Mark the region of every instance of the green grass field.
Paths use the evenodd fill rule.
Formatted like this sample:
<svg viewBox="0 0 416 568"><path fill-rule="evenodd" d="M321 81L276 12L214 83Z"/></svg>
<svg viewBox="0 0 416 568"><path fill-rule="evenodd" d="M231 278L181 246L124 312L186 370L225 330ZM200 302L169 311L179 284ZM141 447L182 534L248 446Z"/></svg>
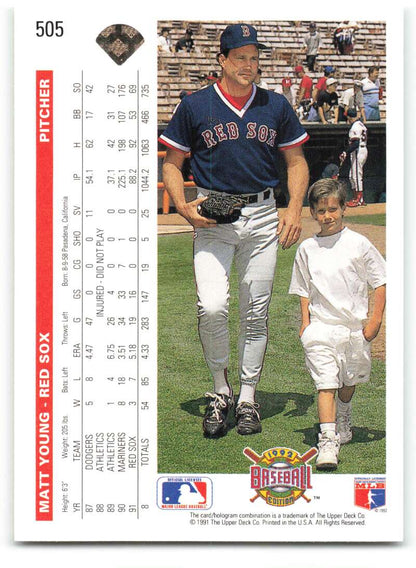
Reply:
<svg viewBox="0 0 416 568"><path fill-rule="evenodd" d="M368 224L380 226L386 226L386 213L378 213L380 214L362 215L351 215L349 214L344 217L344 221L348 224L352 223L355 224Z"/></svg>
<svg viewBox="0 0 416 568"><path fill-rule="evenodd" d="M318 425L316 407L316 391L304 365L303 351L298 337L299 319L298 299L287 294L295 250L279 251L277 272L269 315L269 342L262 376L257 392L257 399L261 406L263 432L253 436L239 436L233 426L225 437L215 440L203 438L202 419L205 407L205 392L212 390L212 382L204 361L198 335L196 313L196 297L192 263L192 234L159 236L158 397L158 469L160 473L247 473L250 462L241 452L247 445L260 454L271 447L289 447L302 454L317 443ZM374 359L371 382L357 387L353 409L353 442L341 448L338 473L372 474L385 472L385 363ZM231 275L230 326L232 349L229 377L238 395L237 363L236 359L238 326L237 295L235 272Z"/></svg>

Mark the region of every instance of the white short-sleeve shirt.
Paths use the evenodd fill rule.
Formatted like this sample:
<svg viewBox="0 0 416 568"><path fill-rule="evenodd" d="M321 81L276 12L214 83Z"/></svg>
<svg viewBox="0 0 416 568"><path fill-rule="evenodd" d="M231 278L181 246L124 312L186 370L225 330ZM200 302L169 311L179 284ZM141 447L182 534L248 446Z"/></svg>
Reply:
<svg viewBox="0 0 416 568"><path fill-rule="evenodd" d="M296 253L289 293L308 298L310 303L309 308L311 319L315 318L330 324L341 324L349 326L359 326L368 316L368 285L374 289L386 283L386 264L384 258L369 240L360 234L345 227L340 232L330 236L320 237L316 235L302 242Z"/></svg>

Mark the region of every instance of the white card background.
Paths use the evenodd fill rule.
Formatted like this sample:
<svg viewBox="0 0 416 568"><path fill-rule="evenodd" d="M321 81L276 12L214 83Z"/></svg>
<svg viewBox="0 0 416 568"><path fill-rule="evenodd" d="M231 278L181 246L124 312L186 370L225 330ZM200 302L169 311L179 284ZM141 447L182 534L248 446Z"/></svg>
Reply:
<svg viewBox="0 0 416 568"><path fill-rule="evenodd" d="M112 540L128 540L132 541L136 540L137 528L128 524L115 527L107 527L105 522L101 525L94 522L89 527L88 524L81 527L72 526L64 530L62 526L51 529L47 540L94 540L94 538ZM21 499L21 505L18 503L16 520L22 532L22 539L34 540L38 538L42 539L42 531L38 532L36 525L25 520L25 512L27 509L27 501L31 499L31 486L25 487L23 483L19 483L19 480L24 473L23 466L24 459L17 458L17 462L18 466L15 473L18 486L23 489L16 498ZM138 540L165 540L160 535L164 533L163 524L163 515L159 516L157 510L149 519L149 524L145 527L141 526L141 532L144 536ZM400 474L401 466L400 459L396 462L392 461L390 465L393 478L397 481L397 488L392 488L391 493L399 504L401 500ZM211 534L207 540L240 540L246 540L241 535L241 529L234 534L228 530L226 535L222 530ZM397 421L392 417L393 419L388 428L391 433L390 444L394 444L389 447L394 448L395 439L401 440L400 424L396 425ZM25 215L27 215L27 224L30 228L31 219L30 221L31 210L33 213L33 205L29 200L24 209L22 207L22 222L26 219ZM175 531L171 532L172 540L177 541L182 540L183 528L179 523ZM104 25L100 26L98 17L94 25L94 29L101 29L108 24L109 18L104 16L103 21ZM400 221L400 195L398 199L397 207L393 207L392 215L397 216ZM394 246L389 239L391 254L397 244L401 245L400 238L394 240ZM15 433L17 440L24 442L24 434L16 429ZM372 528L374 532L374 540L377 540L376 535L381 533L379 527L375 524ZM265 533L262 537L254 540L260 540L273 541L274 539ZM400 172L391 171L389 167L388 176L398 175L400 180ZM27 463L30 462L30 444L25 448L29 452L26 456ZM335 540L349 540L349 535L343 532L342 538ZM237 511L241 505L233 503L230 508ZM29 271L30 269L30 262L34 259L29 256L27 259ZM30 175L30 161L27 165L27 175ZM15 250L18 256L21 253L18 245ZM227 498L225 490L222 501L226 502ZM155 16L164 19L169 15L160 15ZM236 475L235 483L242 481ZM40 12L36 11L36 18L38 20ZM319 484L315 482L315 486L319 492ZM397 131L400 135L400 123ZM112 565L118 565L115 559ZM337 489L339 486L339 479L337 479ZM140 22L143 22L143 17L140 17ZM390 306L395 301L392 298ZM52 61L54 53L50 55ZM23 515L19 520L19 514ZM246 538L250 540L252 535ZM158 532L160 537L155 536ZM365 17L360 14L361 19ZM15 204L15 209L19 205ZM169 529L171 522L169 519ZM16 535L19 540L18 532ZM212 476L215 482L217 480ZM175 518L175 523L177 522L177 518ZM292 540L291 537L286 540ZM30 304L30 296L28 299ZM28 333L31 331L29 327ZM242 487L246 484L242 483ZM401 73L398 73L399 78ZM129 561L134 563L134 560ZM400 308L400 301L398 305ZM340 506L343 506L341 502ZM87 529L83 528L87 526Z"/></svg>

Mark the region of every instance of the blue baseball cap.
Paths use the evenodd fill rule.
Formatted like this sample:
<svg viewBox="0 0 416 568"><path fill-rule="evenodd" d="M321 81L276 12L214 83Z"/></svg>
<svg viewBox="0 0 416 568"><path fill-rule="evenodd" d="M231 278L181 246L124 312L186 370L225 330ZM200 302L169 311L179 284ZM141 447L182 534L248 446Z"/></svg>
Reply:
<svg viewBox="0 0 416 568"><path fill-rule="evenodd" d="M220 51L223 52L227 50L238 48L247 45L254 45L259 49L266 49L267 47L257 41L257 32L255 28L248 24L231 24L226 27L221 36L220 43Z"/></svg>
<svg viewBox="0 0 416 568"><path fill-rule="evenodd" d="M333 73L335 70L336 69L332 66L325 66L324 69L324 73Z"/></svg>

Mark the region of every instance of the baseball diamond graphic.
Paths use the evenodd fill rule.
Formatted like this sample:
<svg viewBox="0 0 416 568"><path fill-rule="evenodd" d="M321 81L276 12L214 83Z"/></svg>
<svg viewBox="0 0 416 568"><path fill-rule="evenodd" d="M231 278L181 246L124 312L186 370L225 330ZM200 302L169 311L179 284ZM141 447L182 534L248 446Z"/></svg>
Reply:
<svg viewBox="0 0 416 568"><path fill-rule="evenodd" d="M118 65L122 65L144 42L144 39L141 33L134 28L130 26L122 24L115 24L109 26L99 33L96 39L97 42L100 46Z"/></svg>

